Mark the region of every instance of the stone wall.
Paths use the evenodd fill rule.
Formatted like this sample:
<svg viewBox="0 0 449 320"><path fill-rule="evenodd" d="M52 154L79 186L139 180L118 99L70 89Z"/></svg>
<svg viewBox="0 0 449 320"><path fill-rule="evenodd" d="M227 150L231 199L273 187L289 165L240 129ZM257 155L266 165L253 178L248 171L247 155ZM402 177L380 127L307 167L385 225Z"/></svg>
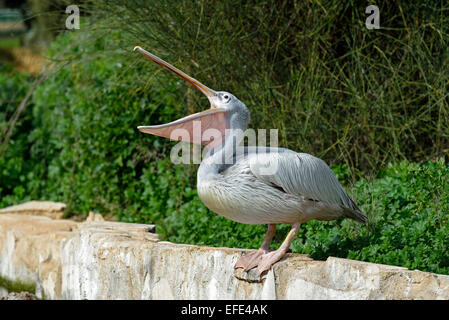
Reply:
<svg viewBox="0 0 449 320"><path fill-rule="evenodd" d="M245 273L240 269L235 273L233 266L238 257L247 250L224 248L215 248L175 244L160 240L153 225L147 225L100 221L77 222L66 220L54 220L48 217L11 214L0 214L0 278L8 283L17 283L35 288L36 296L48 299L449 299L449 276L408 270L403 268L330 257L325 261L316 261L305 255L289 254L260 280L255 272Z"/></svg>

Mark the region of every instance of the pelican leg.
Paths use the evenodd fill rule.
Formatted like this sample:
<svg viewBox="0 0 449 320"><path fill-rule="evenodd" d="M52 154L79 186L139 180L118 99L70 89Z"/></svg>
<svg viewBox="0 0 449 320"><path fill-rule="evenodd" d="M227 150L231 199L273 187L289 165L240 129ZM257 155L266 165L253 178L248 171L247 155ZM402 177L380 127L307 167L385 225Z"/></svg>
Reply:
<svg viewBox="0 0 449 320"><path fill-rule="evenodd" d="M274 235L275 234L276 226L275 224L269 224L268 229L263 242L260 248L245 255L241 256L234 266L235 269L240 268L244 268L246 272L253 268L257 267L260 260L263 255L269 252L269 246Z"/></svg>
<svg viewBox="0 0 449 320"><path fill-rule="evenodd" d="M301 223L294 223L292 227L286 238L282 244L277 250L263 254L260 258L258 265L258 272L259 276L264 272L268 270L286 254L289 249L292 242L298 233Z"/></svg>

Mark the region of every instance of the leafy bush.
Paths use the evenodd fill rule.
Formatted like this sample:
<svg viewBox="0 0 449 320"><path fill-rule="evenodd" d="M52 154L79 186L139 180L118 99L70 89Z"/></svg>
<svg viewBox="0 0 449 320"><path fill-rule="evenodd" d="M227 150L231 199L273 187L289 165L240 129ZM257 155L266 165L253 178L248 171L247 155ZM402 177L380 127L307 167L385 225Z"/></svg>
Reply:
<svg viewBox="0 0 449 320"><path fill-rule="evenodd" d="M32 116L28 113L24 113L13 126L10 120L16 111L16 107L20 104L30 86L31 79L27 76L16 72L10 66L0 63L0 164L0 206L12 204L17 198L22 199L26 197L25 189L23 185L26 180L25 173L30 171L34 165L28 161L30 144L28 138L28 130L31 126L31 122ZM10 127L15 128L9 136Z"/></svg>
<svg viewBox="0 0 449 320"><path fill-rule="evenodd" d="M178 66L212 88L232 92L249 106L251 113L251 126L255 128L278 128L281 145L292 149L317 155L332 165L347 164L351 169L350 176L352 183L358 179L357 170L376 172L389 162L405 159L418 161L446 156L449 149L449 103L448 97L449 65L449 16L443 13L449 9L449 3L435 0L429 1L386 2L379 5L381 30L368 30L365 25L367 1L277 1L275 6L272 1L185 1L163 0L146 1L98 0L87 7L93 18L90 28L100 37L112 30L120 30L121 36L111 47L131 48L140 45ZM201 94L192 89L188 101L190 110L204 110Z"/></svg>
<svg viewBox="0 0 449 320"><path fill-rule="evenodd" d="M370 182L363 178L357 182L354 189L358 202L362 204L362 209L369 213L370 223L369 232L362 234L357 238L349 237L340 243L337 251L339 255L354 259L401 266L409 268L448 274L449 270L449 252L447 248L449 241L449 165L442 160L434 162L427 162L422 164L403 162L396 165L390 165L379 173L379 177ZM333 250L329 250L327 254L334 254Z"/></svg>
<svg viewBox="0 0 449 320"><path fill-rule="evenodd" d="M72 44L73 36L67 35L60 37L53 45L49 53L56 57L61 50L66 50L65 57L77 57L76 64L69 63L56 72L44 83L36 89L33 95L33 129L28 136L32 144L30 161L35 165L29 176L27 192L36 198L63 199L68 203L70 211L85 213L92 209L103 212L113 212L121 217L126 212L132 212L133 219L139 221L151 219L151 215L147 216L138 212L145 200L154 200L149 190L144 193L144 189L150 182L142 181L143 177L151 177L152 168L147 168L146 162L164 158L168 147L173 143L142 134L137 130L137 126L147 123L166 122L179 116L183 107L182 96L175 87L175 83L172 79L165 81L163 76L148 82L150 73L143 68L140 72L119 61L116 56L104 55L104 41L83 41L67 50ZM166 190L157 178L150 183L158 183L156 193L161 194L160 201ZM158 216L156 203L151 201L152 214ZM173 201L172 193L162 201ZM164 202L165 211L172 208ZM155 86L159 81L163 83Z"/></svg>

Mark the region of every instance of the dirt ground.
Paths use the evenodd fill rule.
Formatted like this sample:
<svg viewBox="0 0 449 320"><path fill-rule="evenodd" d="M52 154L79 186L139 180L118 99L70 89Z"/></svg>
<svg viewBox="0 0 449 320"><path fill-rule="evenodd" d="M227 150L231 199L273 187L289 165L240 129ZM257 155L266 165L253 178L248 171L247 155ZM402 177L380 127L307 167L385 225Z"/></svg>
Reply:
<svg viewBox="0 0 449 320"><path fill-rule="evenodd" d="M25 72L29 73L33 75L38 73L42 71L43 65L46 59L40 54L41 50L34 48L34 49L27 47L15 47L11 48L4 48L0 49L0 61L5 62L9 64L13 64L18 72Z"/></svg>

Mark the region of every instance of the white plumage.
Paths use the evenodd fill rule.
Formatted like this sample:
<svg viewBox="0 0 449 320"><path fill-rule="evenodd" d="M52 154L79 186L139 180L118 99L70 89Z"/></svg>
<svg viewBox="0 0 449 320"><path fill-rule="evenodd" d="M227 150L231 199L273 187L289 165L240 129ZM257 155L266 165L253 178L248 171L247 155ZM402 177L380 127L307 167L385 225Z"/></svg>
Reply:
<svg viewBox="0 0 449 320"><path fill-rule="evenodd" d="M312 219L325 220L331 220L345 217L352 218L364 224L366 218L341 186L336 177L324 161L309 154L296 152L289 150L275 148L262 153L250 152L235 159L235 164L208 178L202 176L200 167L197 185L199 197L211 210L227 218L241 223L252 224L303 223ZM273 162L277 163L277 169L273 174L265 175L263 170L270 164L276 166ZM203 162L206 167L207 162Z"/></svg>

